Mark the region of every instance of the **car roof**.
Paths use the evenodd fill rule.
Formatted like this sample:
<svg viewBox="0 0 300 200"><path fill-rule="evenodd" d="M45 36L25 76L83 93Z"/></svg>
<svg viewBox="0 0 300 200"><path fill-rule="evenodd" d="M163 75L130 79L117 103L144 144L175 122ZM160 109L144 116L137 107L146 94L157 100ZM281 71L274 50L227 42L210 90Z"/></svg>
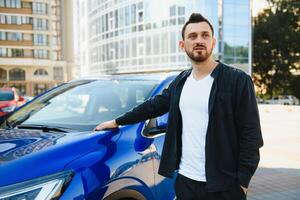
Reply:
<svg viewBox="0 0 300 200"><path fill-rule="evenodd" d="M13 92L11 88L0 88L0 91L8 91Z"/></svg>
<svg viewBox="0 0 300 200"><path fill-rule="evenodd" d="M77 79L72 80L69 82L73 82L85 80L148 80L161 81L167 79L167 78L176 76L181 72L179 71L171 71L173 72L169 72L151 73L145 73L127 74L108 75L93 76L89 76L81 77Z"/></svg>

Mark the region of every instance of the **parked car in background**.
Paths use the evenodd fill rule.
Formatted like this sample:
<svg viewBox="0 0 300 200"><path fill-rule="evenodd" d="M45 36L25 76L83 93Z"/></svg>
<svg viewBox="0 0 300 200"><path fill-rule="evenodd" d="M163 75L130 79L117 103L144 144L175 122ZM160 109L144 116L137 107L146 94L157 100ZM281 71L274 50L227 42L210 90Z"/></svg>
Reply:
<svg viewBox="0 0 300 200"><path fill-rule="evenodd" d="M256 97L256 100L258 104L260 104L264 103L264 100L262 98L258 97Z"/></svg>
<svg viewBox="0 0 300 200"><path fill-rule="evenodd" d="M7 117L0 125L0 185L0 199L59 199L63 200L78 199L102 199L161 200L174 199L173 183L175 179L164 178L157 173L161 154L168 114L136 124L121 126L117 129L102 131L92 131L101 122L113 119L162 91L174 78L176 74L168 75L134 75L105 77L97 79L84 79L70 82L56 87L37 97Z"/></svg>
<svg viewBox="0 0 300 200"><path fill-rule="evenodd" d="M2 117L13 111L18 107L26 103L26 100L21 96L19 96L15 88L0 88L0 117Z"/></svg>
<svg viewBox="0 0 300 200"><path fill-rule="evenodd" d="M299 101L295 96L291 95L282 95L274 97L272 99L266 100L265 101L266 104L274 104L291 105L299 105Z"/></svg>

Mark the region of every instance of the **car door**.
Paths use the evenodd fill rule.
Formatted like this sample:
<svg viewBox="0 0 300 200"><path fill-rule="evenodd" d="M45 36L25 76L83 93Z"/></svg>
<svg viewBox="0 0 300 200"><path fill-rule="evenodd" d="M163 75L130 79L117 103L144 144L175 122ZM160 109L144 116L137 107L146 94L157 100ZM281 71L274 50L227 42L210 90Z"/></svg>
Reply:
<svg viewBox="0 0 300 200"><path fill-rule="evenodd" d="M175 194L174 191L174 179L166 178L158 174L158 170L164 142L165 138L165 132L162 132L153 137L149 137L154 139L153 143L153 147L152 147L154 151L153 154L155 156L153 160L154 172L156 188L156 198L157 200L161 200L174 199ZM148 124L153 127L162 126L166 125L168 116L168 112L162 116L149 120ZM169 87L167 86L171 83L172 79L168 81L167 81L160 86L160 90L157 91L157 94L161 93L163 89Z"/></svg>
<svg viewBox="0 0 300 200"><path fill-rule="evenodd" d="M144 126L144 121L139 123L120 127L120 137L115 148L116 150L114 154L115 159L109 160L109 164L111 173L111 180L105 197L108 199L115 199L115 197L121 198L129 198L140 199L155 200L156 193L153 161L155 156L155 148L153 144L153 139L144 137L140 134ZM144 92L142 88L137 87L133 89L129 89L126 93L126 89L119 93L121 99L124 99L125 104L138 104L143 102L147 96Z"/></svg>

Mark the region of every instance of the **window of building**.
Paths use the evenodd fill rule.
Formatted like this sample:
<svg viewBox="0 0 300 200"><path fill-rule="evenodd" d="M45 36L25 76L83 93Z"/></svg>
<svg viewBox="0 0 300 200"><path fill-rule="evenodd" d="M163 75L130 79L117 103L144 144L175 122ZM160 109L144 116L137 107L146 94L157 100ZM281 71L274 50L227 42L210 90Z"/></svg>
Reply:
<svg viewBox="0 0 300 200"><path fill-rule="evenodd" d="M139 23L143 22L143 11L139 11L138 14L138 21Z"/></svg>
<svg viewBox="0 0 300 200"><path fill-rule="evenodd" d="M0 57L7 57L7 49L5 48L0 48Z"/></svg>
<svg viewBox="0 0 300 200"><path fill-rule="evenodd" d="M19 40L23 40L23 34L21 33L7 33L7 40L12 40L16 41Z"/></svg>
<svg viewBox="0 0 300 200"><path fill-rule="evenodd" d="M6 40L6 32L0 31L0 40Z"/></svg>
<svg viewBox="0 0 300 200"><path fill-rule="evenodd" d="M125 26L129 25L130 21L130 8L131 7L127 6L125 8Z"/></svg>
<svg viewBox="0 0 300 200"><path fill-rule="evenodd" d="M1 24L5 24L6 22L6 16L4 15L0 15L0 22Z"/></svg>
<svg viewBox="0 0 300 200"><path fill-rule="evenodd" d="M21 25L22 23L22 16L16 16L17 19L15 20L17 21L16 24Z"/></svg>
<svg viewBox="0 0 300 200"><path fill-rule="evenodd" d="M23 39L26 40L32 40L32 34L28 34L24 33L23 35Z"/></svg>
<svg viewBox="0 0 300 200"><path fill-rule="evenodd" d="M160 35L161 39L161 45L160 43L161 47L161 52L162 54L166 54L170 52L167 51L170 49L168 48L169 46L168 42L169 43L168 33L163 33Z"/></svg>
<svg viewBox="0 0 300 200"><path fill-rule="evenodd" d="M47 88L47 84L37 83L39 84L34 84L34 93L33 91L34 95L35 96L42 93L46 91L48 87Z"/></svg>
<svg viewBox="0 0 300 200"><path fill-rule="evenodd" d="M8 24L12 24L12 17L10 16L6 16L6 23Z"/></svg>
<svg viewBox="0 0 300 200"><path fill-rule="evenodd" d="M14 81L21 80L25 80L25 70L19 68L16 68L9 70L9 80Z"/></svg>
<svg viewBox="0 0 300 200"><path fill-rule="evenodd" d="M170 16L171 17L176 16L176 5L174 5L170 7L169 10L170 14L169 12Z"/></svg>
<svg viewBox="0 0 300 200"><path fill-rule="evenodd" d="M63 80L63 68L61 67L54 67L53 72L54 80Z"/></svg>
<svg viewBox="0 0 300 200"><path fill-rule="evenodd" d="M33 14L42 14L44 15L48 13L47 8L48 7L46 3L33 2L32 7Z"/></svg>
<svg viewBox="0 0 300 200"><path fill-rule="evenodd" d="M5 0L0 0L0 7L5 7Z"/></svg>
<svg viewBox="0 0 300 200"><path fill-rule="evenodd" d="M14 57L24 57L24 50L22 49L11 49L11 56Z"/></svg>
<svg viewBox="0 0 300 200"><path fill-rule="evenodd" d="M154 35L153 38L153 54L156 55L160 54L160 39L159 35Z"/></svg>
<svg viewBox="0 0 300 200"><path fill-rule="evenodd" d="M44 69L37 69L34 73L35 76L48 76L48 72Z"/></svg>
<svg viewBox="0 0 300 200"><path fill-rule="evenodd" d="M11 24L17 24L17 16L11 16Z"/></svg>
<svg viewBox="0 0 300 200"><path fill-rule="evenodd" d="M34 50L34 58L45 59L49 58L48 57L48 51L47 50L37 49L39 50Z"/></svg>
<svg viewBox="0 0 300 200"><path fill-rule="evenodd" d="M57 43L58 37L56 36L52 36L52 43L53 45L57 45L58 41Z"/></svg>
<svg viewBox="0 0 300 200"><path fill-rule="evenodd" d="M22 8L32 8L32 3L30 2L24 2L23 0L22 4Z"/></svg>
<svg viewBox="0 0 300 200"><path fill-rule="evenodd" d="M25 49L27 50L24 50L24 57L28 57L32 58L33 56L33 51L29 49Z"/></svg>
<svg viewBox="0 0 300 200"><path fill-rule="evenodd" d="M0 80L3 81L3 80L6 81L7 79L7 71L4 69L0 68Z"/></svg>
<svg viewBox="0 0 300 200"><path fill-rule="evenodd" d="M131 7L131 24L135 24L136 22L136 4L132 4Z"/></svg>
<svg viewBox="0 0 300 200"><path fill-rule="evenodd" d="M138 5L138 10L142 10L143 8L143 2L139 2Z"/></svg>
<svg viewBox="0 0 300 200"><path fill-rule="evenodd" d="M1 7L14 8L21 8L21 0L5 0L5 2L2 0L1 2L0 0L0 5Z"/></svg>
<svg viewBox="0 0 300 200"><path fill-rule="evenodd" d="M33 21L33 25L34 29L39 30L47 30L48 28L48 20L39 18L34 18Z"/></svg>
<svg viewBox="0 0 300 200"><path fill-rule="evenodd" d="M14 83L15 84L9 84L9 87L15 87L17 90L19 95L24 96L26 93L26 85L24 84L20 84L22 83L18 84Z"/></svg>
<svg viewBox="0 0 300 200"><path fill-rule="evenodd" d="M176 39L176 32L171 32L171 35L170 46L171 44L170 49L171 53L176 53L177 45L176 44L177 40Z"/></svg>
<svg viewBox="0 0 300 200"><path fill-rule="evenodd" d="M185 17L179 17L178 20L178 24L184 24L185 22Z"/></svg>
<svg viewBox="0 0 300 200"><path fill-rule="evenodd" d="M185 15L185 7L181 6L179 6L178 9L178 15Z"/></svg>
<svg viewBox="0 0 300 200"><path fill-rule="evenodd" d="M40 46L44 46L48 45L48 36L44 34L34 34L34 44Z"/></svg>
<svg viewBox="0 0 300 200"><path fill-rule="evenodd" d="M32 18L30 17L26 17L22 16L22 24L32 24Z"/></svg>

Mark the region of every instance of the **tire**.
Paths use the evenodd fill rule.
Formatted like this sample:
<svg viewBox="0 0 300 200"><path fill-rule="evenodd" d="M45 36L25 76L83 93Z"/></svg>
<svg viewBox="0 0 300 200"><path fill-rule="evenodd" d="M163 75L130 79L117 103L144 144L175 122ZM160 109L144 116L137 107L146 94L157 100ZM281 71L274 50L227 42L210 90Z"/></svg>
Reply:
<svg viewBox="0 0 300 200"><path fill-rule="evenodd" d="M133 198L121 198L123 199L118 199L121 200L137 200Z"/></svg>

